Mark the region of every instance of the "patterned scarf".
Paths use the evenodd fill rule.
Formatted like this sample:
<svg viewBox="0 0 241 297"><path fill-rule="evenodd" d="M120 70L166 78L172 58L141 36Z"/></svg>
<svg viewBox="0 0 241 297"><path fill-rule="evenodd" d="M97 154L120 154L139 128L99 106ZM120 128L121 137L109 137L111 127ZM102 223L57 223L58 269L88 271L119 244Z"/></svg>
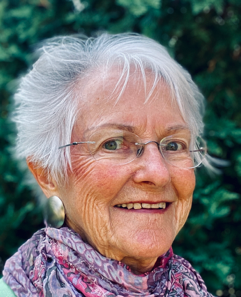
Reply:
<svg viewBox="0 0 241 297"><path fill-rule="evenodd" d="M207 292L205 284L200 276L185 259L173 254L172 249L159 258L155 267L152 271L141 275L136 275L131 272L128 266L120 262L105 257L100 254L89 245L83 242L79 235L66 227L60 229L46 228L38 231L24 244L19 249L6 263L3 273L5 281L18 297L34 296L61 297L83 296L92 297L102 296L107 297L124 296L128 297L133 296L150 296L196 297L198 296L209 297L213 296Z"/></svg>

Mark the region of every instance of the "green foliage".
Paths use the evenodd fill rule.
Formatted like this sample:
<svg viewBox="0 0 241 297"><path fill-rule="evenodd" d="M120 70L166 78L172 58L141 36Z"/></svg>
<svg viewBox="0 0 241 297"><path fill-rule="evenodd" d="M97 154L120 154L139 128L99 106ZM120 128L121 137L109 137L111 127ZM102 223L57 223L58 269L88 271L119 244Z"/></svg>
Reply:
<svg viewBox="0 0 241 297"><path fill-rule="evenodd" d="M159 9L160 7L160 0L135 0L131 1L127 0L117 0L117 3L122 6L129 10L133 15L137 17L147 13L150 8Z"/></svg>
<svg viewBox="0 0 241 297"><path fill-rule="evenodd" d="M213 8L214 10L215 8L216 12L221 14L223 11L224 1L220 0L219 1L215 0L206 0L200 1L193 0L189 1L191 5L192 11L194 15L198 14L204 11L207 11Z"/></svg>
<svg viewBox="0 0 241 297"><path fill-rule="evenodd" d="M211 292L228 296L227 288L241 289L241 213L240 190L241 166L241 106L240 102L241 90L240 84L241 78L241 39L240 30L241 2L233 0L162 0L129 0L89 0L82 3L81 10L75 5L78 1L62 0L0 0L0 87L1 97L0 142L1 146L0 163L0 256L3 262L36 230L43 226L41 213L29 188L26 184L26 173L11 156L10 149L14 142L15 131L8 119L10 112L10 102L17 85L16 80L32 62L32 52L36 44L46 38L62 34L83 33L90 35L98 31L106 31L113 33L132 31L144 34L158 41L167 47L170 53L190 72L207 99L205 120L206 126L205 136L208 142L209 152L212 156L225 159L230 163L221 169L222 174L211 177L202 169L197 169L197 186L194 197L193 207L187 223L174 243L174 251L188 259L201 273Z"/></svg>

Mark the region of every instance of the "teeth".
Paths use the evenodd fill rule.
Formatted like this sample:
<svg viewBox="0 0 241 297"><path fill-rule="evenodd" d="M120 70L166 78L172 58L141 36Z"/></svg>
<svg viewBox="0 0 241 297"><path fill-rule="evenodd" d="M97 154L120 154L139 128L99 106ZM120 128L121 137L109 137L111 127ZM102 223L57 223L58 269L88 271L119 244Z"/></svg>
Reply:
<svg viewBox="0 0 241 297"><path fill-rule="evenodd" d="M165 202L157 204L159 205L159 208L161 208L165 209L166 207L166 203Z"/></svg>
<svg viewBox="0 0 241 297"><path fill-rule="evenodd" d="M166 207L166 203L164 202L160 203L153 204L143 203L134 203L120 204L116 205L117 207L131 209L143 209L141 208L146 209L159 209L157 208L165 209Z"/></svg>
<svg viewBox="0 0 241 297"><path fill-rule="evenodd" d="M141 209L142 207L143 206L139 203L134 203L134 209Z"/></svg>
<svg viewBox="0 0 241 297"><path fill-rule="evenodd" d="M151 208L151 204L146 203L142 203L142 208L146 208L147 209Z"/></svg>
<svg viewBox="0 0 241 297"><path fill-rule="evenodd" d="M155 209L159 208L159 204L151 204L151 208L154 209L155 207Z"/></svg>
<svg viewBox="0 0 241 297"><path fill-rule="evenodd" d="M128 203L127 206L128 209L132 209L133 207L133 203Z"/></svg>

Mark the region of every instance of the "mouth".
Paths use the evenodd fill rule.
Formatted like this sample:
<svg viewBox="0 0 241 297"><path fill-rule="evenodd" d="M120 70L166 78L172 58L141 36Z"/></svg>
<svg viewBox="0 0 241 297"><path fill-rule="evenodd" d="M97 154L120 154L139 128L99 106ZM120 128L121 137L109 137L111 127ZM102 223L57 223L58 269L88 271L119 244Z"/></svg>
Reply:
<svg viewBox="0 0 241 297"><path fill-rule="evenodd" d="M167 208L171 203L165 202L162 202L158 203L130 203L118 204L114 206L117 208L118 208L130 210L142 210L140 209L147 210L163 210Z"/></svg>

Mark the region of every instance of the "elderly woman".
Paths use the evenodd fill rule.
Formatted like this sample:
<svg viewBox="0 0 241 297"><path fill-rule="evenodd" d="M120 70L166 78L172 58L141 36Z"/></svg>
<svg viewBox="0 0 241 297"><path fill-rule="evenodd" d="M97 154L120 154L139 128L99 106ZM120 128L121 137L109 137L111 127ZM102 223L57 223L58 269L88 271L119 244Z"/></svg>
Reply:
<svg viewBox="0 0 241 297"><path fill-rule="evenodd" d="M40 57L31 70L23 79L15 98L18 103L16 118L19 133L17 147L20 156L25 157L29 168L47 198L59 197L63 204L65 215L63 226L59 228L47 227L37 232L6 262L0 287L17 296L189 296L210 296L201 277L186 260L174 254L171 247L176 236L186 221L191 207L195 181L195 168L203 163L207 166L205 142L201 138L203 127L202 117L203 97L187 72L171 58L165 49L153 40L134 34L104 35L95 38L69 37L51 39L41 50Z"/></svg>

